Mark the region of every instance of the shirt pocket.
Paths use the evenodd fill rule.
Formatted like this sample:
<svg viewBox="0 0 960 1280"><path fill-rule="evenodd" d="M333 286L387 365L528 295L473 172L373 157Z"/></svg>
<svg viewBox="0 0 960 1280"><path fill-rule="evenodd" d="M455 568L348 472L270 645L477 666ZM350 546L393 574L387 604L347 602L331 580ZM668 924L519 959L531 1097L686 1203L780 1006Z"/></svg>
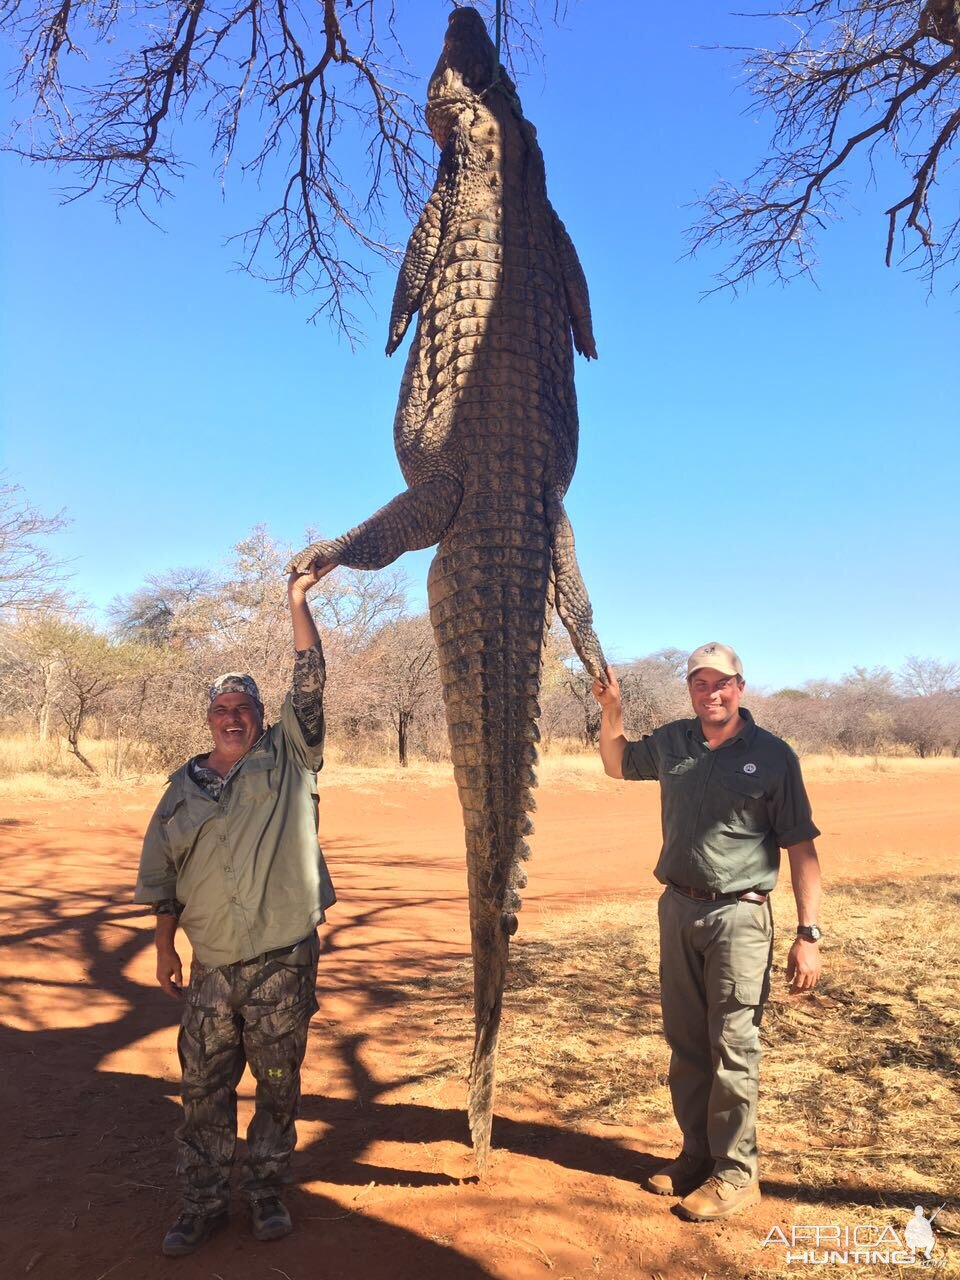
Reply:
<svg viewBox="0 0 960 1280"><path fill-rule="evenodd" d="M723 786L737 795L752 799L762 799L764 795L764 784L757 774L748 774L740 772L719 775Z"/></svg>
<svg viewBox="0 0 960 1280"><path fill-rule="evenodd" d="M696 758L678 753L665 753L662 759L661 774L665 779L676 780L683 779L694 770L697 764Z"/></svg>
<svg viewBox="0 0 960 1280"><path fill-rule="evenodd" d="M276 763L272 756L258 756L249 760L243 765L238 782L239 798L243 804L258 804L268 799L275 793L272 781L273 773Z"/></svg>
<svg viewBox="0 0 960 1280"><path fill-rule="evenodd" d="M718 797L723 805L726 816L741 830L757 834L765 833L770 827L763 782L758 776L739 773L721 774L718 779L721 789Z"/></svg>
<svg viewBox="0 0 960 1280"><path fill-rule="evenodd" d="M179 869L182 862L193 846L198 830L209 815L208 811L201 814L193 811L185 799L179 799L170 813L160 817L167 844L175 866Z"/></svg>

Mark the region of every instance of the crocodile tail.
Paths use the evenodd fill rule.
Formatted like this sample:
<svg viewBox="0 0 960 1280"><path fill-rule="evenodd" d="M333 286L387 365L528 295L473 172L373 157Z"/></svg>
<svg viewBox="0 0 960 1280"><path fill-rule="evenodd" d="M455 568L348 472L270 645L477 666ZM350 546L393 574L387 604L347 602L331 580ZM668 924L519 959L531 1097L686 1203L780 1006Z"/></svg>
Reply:
<svg viewBox="0 0 960 1280"><path fill-rule="evenodd" d="M529 856L529 848L519 835L533 830L529 818L524 814L505 844L508 851L506 881L504 891L491 893L489 884L483 882L484 869L490 865L495 843L468 829L466 837L470 902L472 951L474 963L475 1039L469 1078L468 1118L478 1169L483 1173L489 1149L492 1125L497 1047L509 949L509 938L517 929L516 911L521 907L518 890L527 884L521 862ZM533 803L528 791L528 803Z"/></svg>
<svg viewBox="0 0 960 1280"><path fill-rule="evenodd" d="M475 1004L475 1040L470 1070L467 1110L470 1133L478 1172L484 1172L490 1147L495 1087L495 1072L503 993L509 948L508 936L499 919L494 918L477 925L472 923L474 964ZM471 890L471 904L476 895Z"/></svg>
<svg viewBox="0 0 960 1280"><path fill-rule="evenodd" d="M471 537L463 530L463 507L454 529L444 536L429 575L430 610L436 636L454 770L464 817L474 978L475 1040L470 1075L468 1114L478 1168L483 1171L489 1149L493 1110L496 1055L510 938L515 931L529 850L524 837L533 830L528 814L533 811L541 655L550 575L549 535L544 520L508 534L502 514L482 521Z"/></svg>

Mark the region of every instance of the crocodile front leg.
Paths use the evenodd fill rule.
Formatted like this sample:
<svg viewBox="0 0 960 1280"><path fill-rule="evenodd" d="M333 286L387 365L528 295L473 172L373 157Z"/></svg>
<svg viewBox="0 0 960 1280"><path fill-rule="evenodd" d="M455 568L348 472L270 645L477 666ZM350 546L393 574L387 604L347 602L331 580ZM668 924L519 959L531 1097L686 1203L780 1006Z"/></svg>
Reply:
<svg viewBox="0 0 960 1280"><path fill-rule="evenodd" d="M337 564L360 569L379 569L392 562L405 552L432 546L438 542L457 511L462 495L462 485L451 476L440 476L405 490L368 519L338 538L312 544L293 557L285 572L307 572L312 565Z"/></svg>
<svg viewBox="0 0 960 1280"><path fill-rule="evenodd" d="M404 258L397 281L392 305L386 354L391 356L401 343L412 317L420 307L426 282L434 263L441 238L447 194L441 182L443 169L441 164L441 176L423 211L409 238Z"/></svg>
<svg viewBox="0 0 960 1280"><path fill-rule="evenodd" d="M562 221L551 206L550 211L553 233L563 279L568 310L575 344L577 351L588 359L598 359L593 332L588 290L585 277L574 245Z"/></svg>

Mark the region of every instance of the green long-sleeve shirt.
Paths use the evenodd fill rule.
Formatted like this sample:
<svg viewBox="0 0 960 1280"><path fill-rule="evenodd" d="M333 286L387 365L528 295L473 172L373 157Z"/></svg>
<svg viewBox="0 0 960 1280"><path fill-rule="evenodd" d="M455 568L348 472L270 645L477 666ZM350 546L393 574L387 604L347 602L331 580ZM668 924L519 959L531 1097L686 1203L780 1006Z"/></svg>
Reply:
<svg viewBox="0 0 960 1280"><path fill-rule="evenodd" d="M188 764L174 772L145 835L134 901L153 904L175 898L184 905L180 920L199 962L210 967L247 959L294 943L306 936L336 899L332 884L317 838L317 770L322 766L322 742L309 746L288 694L278 723L270 727L224 781L217 799L191 778Z"/></svg>

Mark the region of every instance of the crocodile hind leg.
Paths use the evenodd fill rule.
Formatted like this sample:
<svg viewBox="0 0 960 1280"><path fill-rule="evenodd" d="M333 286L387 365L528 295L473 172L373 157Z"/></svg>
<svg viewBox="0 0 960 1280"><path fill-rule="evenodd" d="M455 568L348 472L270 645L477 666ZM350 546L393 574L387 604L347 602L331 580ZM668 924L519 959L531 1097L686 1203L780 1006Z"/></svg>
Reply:
<svg viewBox="0 0 960 1280"><path fill-rule="evenodd" d="M553 493L547 500L547 510L552 536L555 605L557 613L569 634L574 647L589 674L605 683L607 664L593 626L592 608L576 557L573 530L559 494Z"/></svg>
<svg viewBox="0 0 960 1280"><path fill-rule="evenodd" d="M287 572L306 572L315 564L339 564L356 569L379 569L392 562L405 552L432 546L438 542L455 514L462 496L462 486L450 476L440 476L405 490L368 519L338 538L312 544L293 557L287 567Z"/></svg>

